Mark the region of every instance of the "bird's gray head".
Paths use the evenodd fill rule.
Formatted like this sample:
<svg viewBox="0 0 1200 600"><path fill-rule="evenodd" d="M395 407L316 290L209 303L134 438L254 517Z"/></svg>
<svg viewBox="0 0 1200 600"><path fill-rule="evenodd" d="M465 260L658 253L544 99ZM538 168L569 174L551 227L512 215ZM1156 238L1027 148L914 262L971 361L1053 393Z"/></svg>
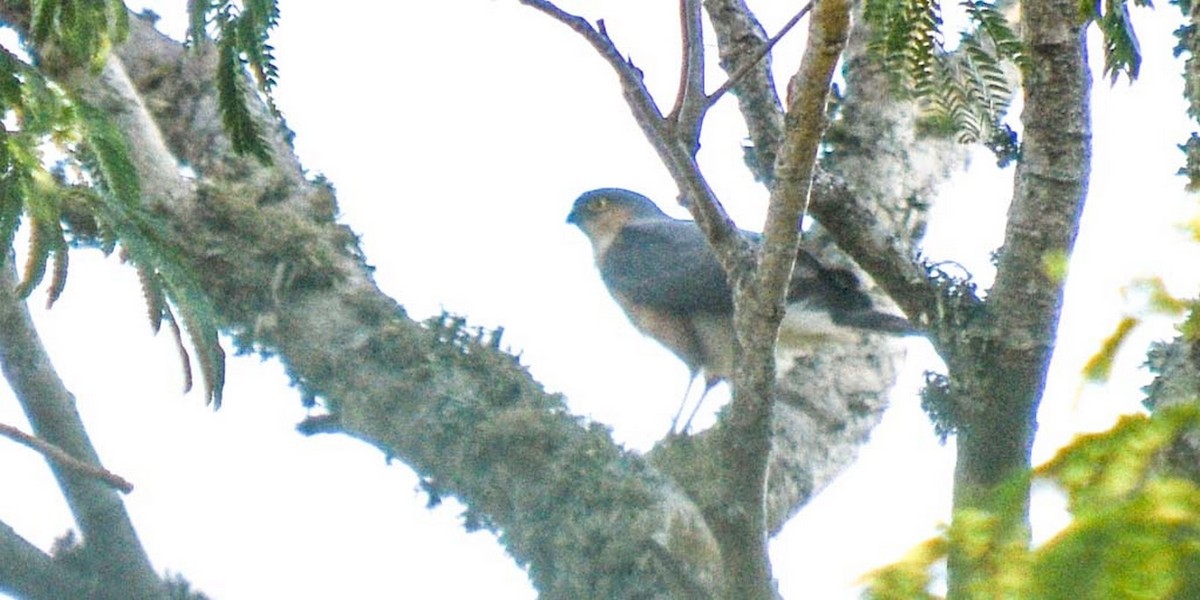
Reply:
<svg viewBox="0 0 1200 600"><path fill-rule="evenodd" d="M567 218L567 223L574 224L587 231L591 227L604 221L611 221L624 223L643 218L665 217L664 213L647 197L629 190L618 188L600 188L583 193L576 200Z"/></svg>

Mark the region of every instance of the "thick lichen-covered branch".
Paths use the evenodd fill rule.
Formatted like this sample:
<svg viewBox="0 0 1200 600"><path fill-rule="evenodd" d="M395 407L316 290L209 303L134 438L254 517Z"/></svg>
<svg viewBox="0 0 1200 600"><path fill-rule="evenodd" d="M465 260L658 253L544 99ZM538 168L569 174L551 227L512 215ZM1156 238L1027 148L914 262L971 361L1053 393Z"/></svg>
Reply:
<svg viewBox="0 0 1200 600"><path fill-rule="evenodd" d="M546 597L657 597L664 589L712 586L716 576L714 544L694 506L641 459L617 449L602 426L587 426L567 413L560 397L546 394L513 357L501 351L497 334L479 334L452 316L416 323L375 286L351 230L334 222L333 191L321 181L308 181L288 148L284 131L271 136L275 157L269 167L236 156L224 136L206 75L211 57L204 48L192 53L136 23L129 44L118 50L171 155L196 168L199 184L196 195L156 205L173 227L239 345L279 356L299 387L329 412L313 430L344 433L365 440L417 470L433 498L452 494L468 506L468 524L497 530L509 552L528 568L535 584Z"/></svg>

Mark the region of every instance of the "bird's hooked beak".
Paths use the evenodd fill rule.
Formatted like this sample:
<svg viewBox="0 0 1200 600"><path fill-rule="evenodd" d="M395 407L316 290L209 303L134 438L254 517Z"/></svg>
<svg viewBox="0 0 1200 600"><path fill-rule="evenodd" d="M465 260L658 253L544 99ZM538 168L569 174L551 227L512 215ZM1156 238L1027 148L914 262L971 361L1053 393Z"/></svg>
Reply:
<svg viewBox="0 0 1200 600"><path fill-rule="evenodd" d="M573 208L567 216L566 221L567 224L578 225L579 223L579 213L578 208Z"/></svg>

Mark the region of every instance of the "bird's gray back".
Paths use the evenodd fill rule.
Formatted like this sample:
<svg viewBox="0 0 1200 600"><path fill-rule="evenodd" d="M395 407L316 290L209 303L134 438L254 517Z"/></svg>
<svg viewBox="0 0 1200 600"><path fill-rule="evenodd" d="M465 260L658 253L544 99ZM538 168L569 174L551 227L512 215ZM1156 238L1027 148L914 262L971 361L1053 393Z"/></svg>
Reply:
<svg viewBox="0 0 1200 600"><path fill-rule="evenodd" d="M602 276L609 287L634 302L658 308L684 312L711 312L732 313L732 298L725 274L701 232L693 222L666 218L635 221L626 225L607 250L603 258Z"/></svg>

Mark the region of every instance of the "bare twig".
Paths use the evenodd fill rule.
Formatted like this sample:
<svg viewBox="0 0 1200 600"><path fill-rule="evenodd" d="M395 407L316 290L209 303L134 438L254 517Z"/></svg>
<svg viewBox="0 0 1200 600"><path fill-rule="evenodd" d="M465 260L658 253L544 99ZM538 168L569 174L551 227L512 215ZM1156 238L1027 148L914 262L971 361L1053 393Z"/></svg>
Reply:
<svg viewBox="0 0 1200 600"><path fill-rule="evenodd" d="M126 494L132 492L133 486L130 482L100 466L89 464L73 457L62 449L46 441L26 433L11 425L0 423L0 436L7 437L42 454L60 465L91 477L102 480L114 488Z"/></svg>
<svg viewBox="0 0 1200 600"><path fill-rule="evenodd" d="M727 80L706 98L710 106L714 104L726 93L745 79L748 75L771 51L776 44L793 29L796 24L813 8L812 0L800 9L785 25L758 50L752 59L744 62L738 68Z"/></svg>
<svg viewBox="0 0 1200 600"><path fill-rule="evenodd" d="M608 36L601 22L598 29L593 27L583 18L566 12L547 0L519 0L524 4L540 11L571 28L587 40L618 74L624 96L638 124L677 184L681 193L689 200L688 207L699 226L711 243L722 265L734 280L752 271L752 254L748 242L744 241L700 172L693 155L672 141L667 121L644 84L641 72L622 56Z"/></svg>
<svg viewBox="0 0 1200 600"><path fill-rule="evenodd" d="M712 106L705 95L703 32L701 21L701 9L700 0L680 0L681 38L681 68L679 86L675 104L666 119L676 141L688 148L693 156L699 151L699 139L703 118L708 108Z"/></svg>
<svg viewBox="0 0 1200 600"><path fill-rule="evenodd" d="M733 89L741 114L746 123L751 145L746 154L746 163L756 178L769 189L774 184L774 167L779 146L784 134L784 111L775 86L770 54L766 53L748 69L747 73L734 82ZM704 0L704 7L714 28L721 68L730 76L750 57L762 54L761 50L767 43L768 35L743 0Z"/></svg>
<svg viewBox="0 0 1200 600"><path fill-rule="evenodd" d="M665 120L657 105L644 84L641 71L623 57L609 36L603 20L598 22L598 27L594 27L585 19L562 10L552 3L544 0L519 0L524 4L542 12L562 23L585 38L603 58L614 68L621 80L623 89L639 123L651 129L646 133L662 136L664 132Z"/></svg>
<svg viewBox="0 0 1200 600"><path fill-rule="evenodd" d="M11 257L0 271L0 369L26 414L35 435L87 463L101 464L75 405L74 398L58 376L38 336L24 302L12 294L16 276ZM165 597L165 591L139 540L119 494L107 482L81 473L59 462L51 462L50 466L84 538L86 551L102 575L103 585L124 596L152 599Z"/></svg>

